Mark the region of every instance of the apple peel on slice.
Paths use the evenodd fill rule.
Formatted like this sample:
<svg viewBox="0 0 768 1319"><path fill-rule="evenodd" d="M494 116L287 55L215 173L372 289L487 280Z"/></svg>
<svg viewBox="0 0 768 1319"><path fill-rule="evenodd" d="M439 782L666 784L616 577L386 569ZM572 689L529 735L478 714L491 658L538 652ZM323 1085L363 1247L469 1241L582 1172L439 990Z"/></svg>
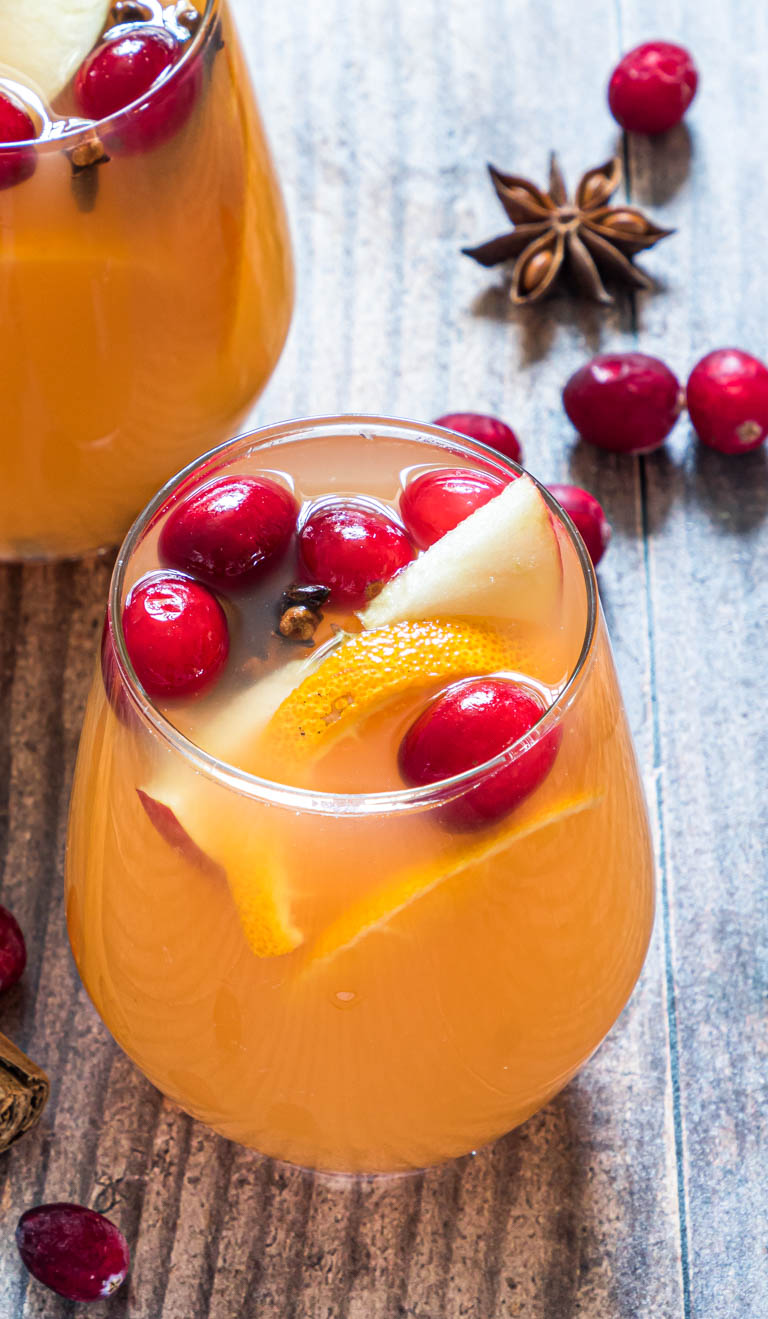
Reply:
<svg viewBox="0 0 768 1319"><path fill-rule="evenodd" d="M397 574L358 616L366 630L397 622L449 616L545 624L555 617L562 598L563 568L559 543L547 505L533 481L525 475L507 485L501 493L457 525Z"/></svg>
<svg viewBox="0 0 768 1319"><path fill-rule="evenodd" d="M97 42L104 28L110 6L108 0L0 0L0 63L18 73L21 81L32 84L49 104L62 91Z"/></svg>

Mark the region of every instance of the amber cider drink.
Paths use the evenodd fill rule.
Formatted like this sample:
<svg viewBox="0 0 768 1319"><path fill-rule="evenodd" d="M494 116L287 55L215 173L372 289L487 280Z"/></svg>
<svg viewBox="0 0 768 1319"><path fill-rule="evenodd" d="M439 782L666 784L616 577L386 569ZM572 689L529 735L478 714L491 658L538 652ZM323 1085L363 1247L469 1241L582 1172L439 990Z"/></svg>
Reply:
<svg viewBox="0 0 768 1319"><path fill-rule="evenodd" d="M503 458L436 426L348 417L272 427L224 445L165 487L134 526L117 560L103 644L87 709L73 794L67 868L67 918L77 966L97 1009L122 1048L162 1091L216 1131L283 1161L335 1172L397 1172L449 1160L500 1137L546 1103L591 1055L625 1006L644 960L653 920L653 868L644 800L590 563L575 530L553 500ZM209 488L246 479L279 486L296 511L295 530L256 576L235 586L210 587L210 566L199 570L225 621L228 649L215 657L216 676L193 696L147 692L134 610L147 584L199 586L193 559L178 569L185 515ZM356 598L339 589L311 607L312 635L279 632L299 586L329 589L333 543L308 530L347 502L387 522L407 541L405 564ZM480 690L488 679L536 712L523 734L498 752L496 743L459 773L416 783L417 731L428 741L458 695ZM415 481L448 471L499 485L500 492L426 549L405 512ZM505 505L516 575L499 593L493 510ZM464 707L446 755L468 754L476 717ZM480 587L490 557L490 594Z"/></svg>
<svg viewBox="0 0 768 1319"><path fill-rule="evenodd" d="M132 107L95 121L82 114L71 79L50 104L15 69L6 74L7 53L0 47L0 110L10 103L28 115L34 135L24 148L0 142L0 355L6 384L0 456L0 560L68 557L119 542L142 505L177 469L230 434L263 388L280 353L289 325L293 294L289 240L280 192L226 0L191 5L122 2L105 9L106 37L157 32L179 34L177 63Z"/></svg>

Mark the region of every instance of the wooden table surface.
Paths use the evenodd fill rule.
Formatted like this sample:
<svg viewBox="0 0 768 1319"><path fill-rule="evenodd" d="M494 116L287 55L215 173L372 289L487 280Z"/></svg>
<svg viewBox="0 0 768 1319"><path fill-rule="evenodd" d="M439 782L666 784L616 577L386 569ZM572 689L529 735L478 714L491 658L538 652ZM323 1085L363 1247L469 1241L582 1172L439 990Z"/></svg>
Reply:
<svg viewBox="0 0 768 1319"><path fill-rule="evenodd" d="M766 452L730 459L698 447L684 419L667 446L647 459L619 459L578 445L559 404L565 377L596 350L639 348L663 356L682 377L707 349L729 343L767 353L768 245L765 241L768 7L750 0L388 0L238 0L236 7L291 211L300 283L290 344L254 417L266 420L351 409L425 418L459 408L498 412L517 427L529 468L543 480L574 479L600 496L615 530L599 579L649 798L658 855L658 917L648 962L630 1005L594 1059L555 1102L503 1141L451 1166L395 1181L318 1179L277 1166L214 1136L160 1097L110 1041L80 987L63 933L62 864L70 774L110 569L109 561L0 570L0 857L3 897L29 935L30 963L22 984L3 998L1 1028L50 1070L54 1092L41 1126L1 1160L0 1316L62 1319L81 1311L29 1281L16 1256L12 1232L21 1209L45 1200L76 1199L110 1212L128 1234L134 1259L130 1285L90 1314L118 1319L492 1319L506 1315L537 1319L757 1319L768 1314L765 1200L767 726L764 693L768 565ZM483 170L486 160L545 182L548 150L556 146L570 180L623 146L604 104L604 83L619 52L656 35L685 41L701 66L701 91L684 129L627 143L628 195L678 232L643 260L659 289L606 310L561 295L540 309L512 310L498 275L459 256L459 246L501 231L503 218Z"/></svg>

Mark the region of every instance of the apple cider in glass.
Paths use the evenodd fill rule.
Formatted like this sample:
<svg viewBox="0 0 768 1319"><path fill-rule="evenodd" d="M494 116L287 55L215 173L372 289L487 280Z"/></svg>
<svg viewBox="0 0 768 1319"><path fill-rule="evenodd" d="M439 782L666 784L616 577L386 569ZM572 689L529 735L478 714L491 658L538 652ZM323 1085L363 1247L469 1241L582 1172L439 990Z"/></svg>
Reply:
<svg viewBox="0 0 768 1319"><path fill-rule="evenodd" d="M78 758L68 845L68 920L74 956L89 993L114 1037L151 1080L184 1108L224 1135L283 1160L319 1170L399 1172L458 1156L509 1131L553 1096L595 1049L624 1007L642 965L653 919L653 870L645 806L588 556L566 516L529 476L496 454L438 427L348 416L272 427L223 445L166 487L135 524L119 556Z"/></svg>
<svg viewBox="0 0 768 1319"><path fill-rule="evenodd" d="M156 0L26 0L25 5L0 4L0 346L6 383L0 457L0 560L71 556L118 542L142 505L173 472L232 432L266 382L281 352L292 307L292 270L282 202L234 28L223 0L161 4Z"/></svg>

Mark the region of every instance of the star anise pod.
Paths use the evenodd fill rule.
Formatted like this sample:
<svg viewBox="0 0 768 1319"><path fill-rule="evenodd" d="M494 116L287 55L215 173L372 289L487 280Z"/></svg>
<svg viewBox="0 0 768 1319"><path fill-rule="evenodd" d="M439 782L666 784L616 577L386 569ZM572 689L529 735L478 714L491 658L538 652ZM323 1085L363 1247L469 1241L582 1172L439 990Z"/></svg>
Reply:
<svg viewBox="0 0 768 1319"><path fill-rule="evenodd" d="M635 207L605 205L621 183L622 167L618 157L585 172L571 201L555 153L551 153L549 191L544 193L533 183L521 177L504 174L491 165L487 166L497 195L514 227L512 231L475 247L461 250L487 268L514 258L515 262L510 293L513 303L524 305L538 301L552 288L559 275L568 270L582 291L605 305L614 301L602 282L603 274L636 288L651 289L652 281L632 263L632 257L675 231L659 228Z"/></svg>

